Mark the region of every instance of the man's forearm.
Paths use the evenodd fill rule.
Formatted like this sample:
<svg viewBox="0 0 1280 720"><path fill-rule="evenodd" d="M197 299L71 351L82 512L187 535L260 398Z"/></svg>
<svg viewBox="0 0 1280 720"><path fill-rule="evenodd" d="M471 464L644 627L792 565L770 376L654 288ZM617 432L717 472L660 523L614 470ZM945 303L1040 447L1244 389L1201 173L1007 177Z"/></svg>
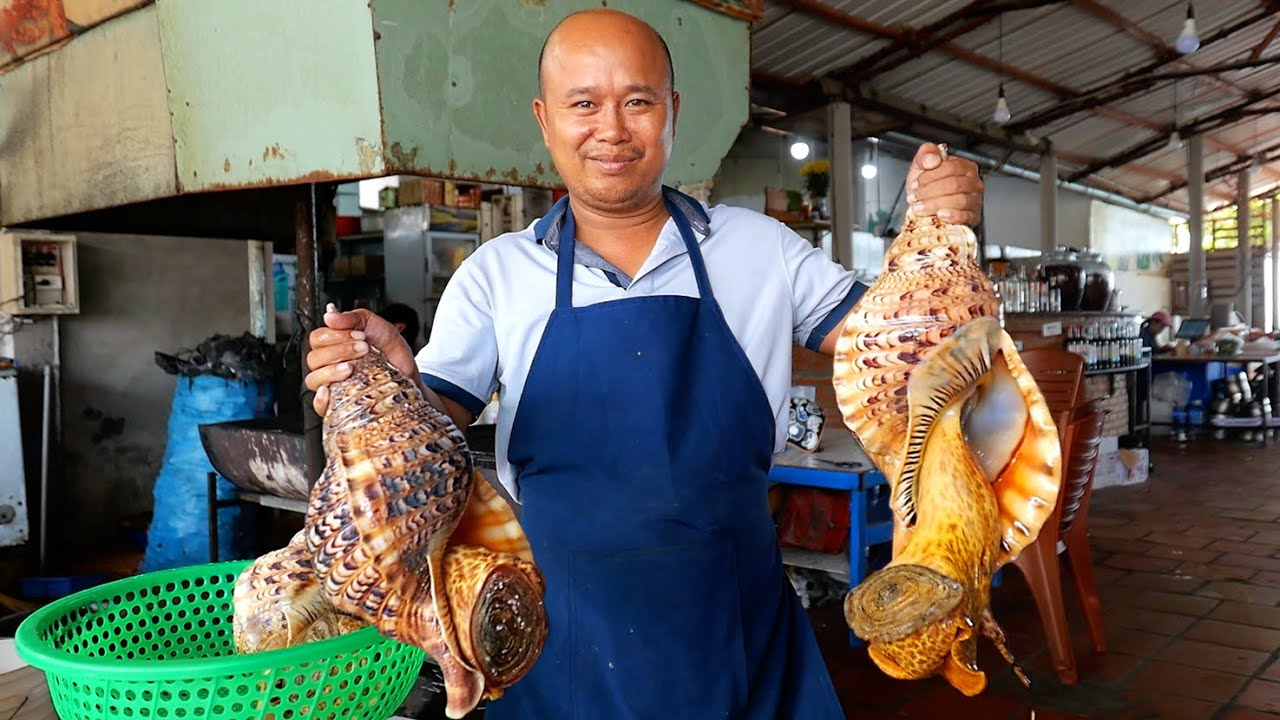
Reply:
<svg viewBox="0 0 1280 720"><path fill-rule="evenodd" d="M414 380L428 401L436 408L450 417L459 428L464 428L468 426L474 421L474 417L466 408L452 400L437 393L425 385L420 372L414 374Z"/></svg>

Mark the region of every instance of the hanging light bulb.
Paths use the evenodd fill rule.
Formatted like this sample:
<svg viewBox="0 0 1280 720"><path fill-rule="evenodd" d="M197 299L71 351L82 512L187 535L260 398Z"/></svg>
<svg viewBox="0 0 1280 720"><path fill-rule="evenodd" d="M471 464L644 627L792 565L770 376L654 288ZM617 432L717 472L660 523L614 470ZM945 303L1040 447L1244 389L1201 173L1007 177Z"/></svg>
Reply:
<svg viewBox="0 0 1280 720"><path fill-rule="evenodd" d="M1190 1L1187 8L1187 16L1184 22L1181 34L1177 38L1175 42L1175 46L1178 51L1183 54L1189 54L1194 52L1200 47L1200 39L1197 33L1196 23L1194 15L1194 9Z"/></svg>
<svg viewBox="0 0 1280 720"><path fill-rule="evenodd" d="M875 178L878 172L876 164L871 163L865 163L861 168L861 173L862 177L869 180Z"/></svg>
<svg viewBox="0 0 1280 720"><path fill-rule="evenodd" d="M802 160L808 157L810 150L809 144L801 140L791 144L790 151L792 157L797 160Z"/></svg>
<svg viewBox="0 0 1280 720"><path fill-rule="evenodd" d="M1011 114L1007 102L1004 90L1003 83L1001 83L999 89L996 107L993 117L995 122L1002 125L1008 122L1011 118Z"/></svg>
<svg viewBox="0 0 1280 720"><path fill-rule="evenodd" d="M1166 149L1174 151L1182 149L1183 145L1183 141L1178 131L1175 129L1171 132Z"/></svg>

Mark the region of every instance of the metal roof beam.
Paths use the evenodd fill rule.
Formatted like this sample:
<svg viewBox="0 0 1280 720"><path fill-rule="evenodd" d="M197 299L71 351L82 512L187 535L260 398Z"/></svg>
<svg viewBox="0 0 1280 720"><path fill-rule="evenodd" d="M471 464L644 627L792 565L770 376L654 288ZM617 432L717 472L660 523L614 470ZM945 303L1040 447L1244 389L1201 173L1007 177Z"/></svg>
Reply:
<svg viewBox="0 0 1280 720"><path fill-rule="evenodd" d="M1156 51L1156 59L1167 59L1189 67L1196 67L1162 39L1126 17L1094 0L1072 0L1077 7L1092 14L1128 34ZM1213 74L1212 78L1215 82L1236 92L1247 95L1246 89Z"/></svg>
<svg viewBox="0 0 1280 720"><path fill-rule="evenodd" d="M1280 88L1274 88L1264 93L1259 93L1248 99L1177 129L1188 134L1202 134L1233 123L1241 118L1240 113L1250 106L1276 96L1280 95ZM1165 135L1173 130L1172 125L1161 134L1137 144L1109 158L1089 165L1071 176L1071 180L1075 181L1104 169L1126 164L1159 149L1166 141Z"/></svg>
<svg viewBox="0 0 1280 720"><path fill-rule="evenodd" d="M1277 22L1263 39L1253 50L1249 56L1249 60L1257 60L1280 32L1280 21Z"/></svg>
<svg viewBox="0 0 1280 720"><path fill-rule="evenodd" d="M1206 173L1205 178L1207 182L1223 178L1245 169L1253 162L1253 158L1237 158ZM1150 202L1159 199L1184 188L1188 184L1186 180L1180 180L1161 192L1149 196L1143 201ZM1280 160L1280 143L1268 147L1262 151L1263 158L1262 162L1268 163ZM1214 193L1221 198L1222 193Z"/></svg>
<svg viewBox="0 0 1280 720"><path fill-rule="evenodd" d="M1105 81L1041 112L1011 124L1010 127L1018 131L1024 131L1040 127L1066 117L1112 102L1129 94L1128 90L1112 90L1131 80L1142 78L1172 62L1175 58L1158 58L1146 65L1126 73L1117 79ZM1240 21L1222 29L1202 40L1201 49L1216 43L1261 21L1272 18L1280 8L1280 0L1267 0L1261 10ZM1113 89L1103 94L1098 94L1109 89Z"/></svg>

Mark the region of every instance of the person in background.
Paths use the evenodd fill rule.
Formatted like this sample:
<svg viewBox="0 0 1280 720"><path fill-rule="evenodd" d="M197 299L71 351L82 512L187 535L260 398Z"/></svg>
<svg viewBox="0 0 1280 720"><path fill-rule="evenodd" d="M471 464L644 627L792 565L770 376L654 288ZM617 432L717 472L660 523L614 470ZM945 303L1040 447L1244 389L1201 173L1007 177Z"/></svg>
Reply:
<svg viewBox="0 0 1280 720"><path fill-rule="evenodd" d="M420 349L418 342L420 327L419 317L415 310L405 304L395 303L385 306L379 316L391 323L415 353Z"/></svg>
<svg viewBox="0 0 1280 720"><path fill-rule="evenodd" d="M1167 328L1171 327L1171 318L1167 312L1161 310L1153 313L1142 325L1140 329L1140 336L1143 346L1151 349L1153 355L1168 351L1168 346L1159 343L1155 338Z"/></svg>

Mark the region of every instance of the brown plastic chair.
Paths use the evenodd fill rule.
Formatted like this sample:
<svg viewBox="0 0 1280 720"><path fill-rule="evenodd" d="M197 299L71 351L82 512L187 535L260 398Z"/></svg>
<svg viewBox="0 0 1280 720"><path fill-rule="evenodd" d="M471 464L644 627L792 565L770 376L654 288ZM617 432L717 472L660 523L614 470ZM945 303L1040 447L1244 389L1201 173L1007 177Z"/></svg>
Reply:
<svg viewBox="0 0 1280 720"><path fill-rule="evenodd" d="M1019 356L1030 371L1045 398L1053 417L1057 420L1062 413L1071 413L1081 399L1084 374L1084 360L1080 355L1058 348L1033 348L1018 352ZM1063 428L1060 424L1059 431L1060 439L1063 434Z"/></svg>
<svg viewBox="0 0 1280 720"><path fill-rule="evenodd" d="M1014 563L1025 576L1036 602L1045 630L1051 657L1060 680L1065 685L1073 685L1079 680L1063 599L1058 547L1059 541L1063 542L1079 602L1084 612L1093 648L1099 652L1106 652L1106 640L1101 607L1097 593L1087 535L1087 519L1093 479L1097 463L1103 423L1108 412L1101 398L1078 405L1071 414L1064 412L1057 415L1062 440L1063 472L1058 501L1053 513L1042 528L1037 540L1025 549Z"/></svg>

